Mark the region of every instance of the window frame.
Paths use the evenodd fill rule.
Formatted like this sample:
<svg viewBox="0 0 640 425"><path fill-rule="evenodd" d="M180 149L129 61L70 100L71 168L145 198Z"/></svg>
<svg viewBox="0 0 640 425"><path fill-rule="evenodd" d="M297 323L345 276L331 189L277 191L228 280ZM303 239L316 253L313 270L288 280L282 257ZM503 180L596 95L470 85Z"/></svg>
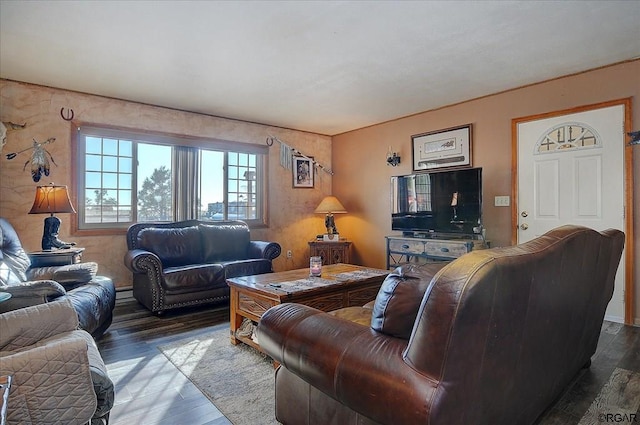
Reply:
<svg viewBox="0 0 640 425"><path fill-rule="evenodd" d="M72 168L72 182L74 189L72 199L78 210L72 222L72 233L80 235L97 235L126 234L127 228L137 221L137 188L138 184L137 167L137 143L154 144L173 146L187 146L205 150L223 152L225 157L223 175L223 194L225 206L225 216L228 217L228 170L227 166L228 152L251 154L256 154L256 168L261 177L259 183L254 186L256 193L256 219L240 219L247 223L250 228L262 228L268 226L268 161L269 153L268 146L211 138L198 137L180 134L153 132L138 129L96 124L83 123L75 125L72 134L72 161L76 166ZM133 152L134 168L132 182L132 189L134 196L132 203L133 222L119 223L89 223L84 222L81 204L84 200L85 192L85 151L84 138L88 135L105 138L111 137L134 141ZM207 217L197 217L201 220L207 221Z"/></svg>

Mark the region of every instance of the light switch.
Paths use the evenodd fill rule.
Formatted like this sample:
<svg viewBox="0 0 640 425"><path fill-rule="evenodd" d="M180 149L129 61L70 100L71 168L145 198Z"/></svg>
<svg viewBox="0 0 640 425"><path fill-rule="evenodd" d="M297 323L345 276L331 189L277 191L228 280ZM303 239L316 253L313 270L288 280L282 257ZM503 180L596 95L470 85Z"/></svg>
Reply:
<svg viewBox="0 0 640 425"><path fill-rule="evenodd" d="M507 207L510 206L510 196L495 196L495 198L494 205L498 207L499 206L503 206Z"/></svg>

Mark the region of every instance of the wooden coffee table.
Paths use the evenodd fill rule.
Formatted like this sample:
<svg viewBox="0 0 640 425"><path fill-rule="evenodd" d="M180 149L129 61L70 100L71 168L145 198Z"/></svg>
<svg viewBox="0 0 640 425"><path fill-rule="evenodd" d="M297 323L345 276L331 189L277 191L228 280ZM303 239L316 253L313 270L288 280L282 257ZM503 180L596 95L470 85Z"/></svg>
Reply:
<svg viewBox="0 0 640 425"><path fill-rule="evenodd" d="M375 298L382 283L390 271L346 264L323 265L321 278L309 278L309 268L281 272L239 277L227 279L230 290L230 338L233 345L243 342L259 350L259 345L249 337L241 336L236 333L245 318L257 323L264 312L272 306L290 302L304 304L326 312L349 306L362 306Z"/></svg>

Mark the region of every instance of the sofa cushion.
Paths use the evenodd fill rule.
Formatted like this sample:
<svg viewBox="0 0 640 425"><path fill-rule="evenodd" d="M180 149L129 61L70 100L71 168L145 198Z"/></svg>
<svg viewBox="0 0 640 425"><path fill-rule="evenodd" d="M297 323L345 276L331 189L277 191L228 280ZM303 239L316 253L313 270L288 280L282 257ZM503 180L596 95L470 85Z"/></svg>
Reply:
<svg viewBox="0 0 640 425"><path fill-rule="evenodd" d="M225 262L222 263L225 270L225 279L236 277L268 273L272 272L272 264L270 260L264 259L252 259L248 260L244 260Z"/></svg>
<svg viewBox="0 0 640 425"><path fill-rule="evenodd" d="M409 340L416 317L424 295L432 279L439 270L445 266L447 262L437 262L419 266L399 267L387 276L379 291L374 304L371 319L371 328L379 332Z"/></svg>
<svg viewBox="0 0 640 425"><path fill-rule="evenodd" d="M347 320L366 326L370 326L371 322L372 312L372 308L364 306L361 307L355 306L351 307L347 307L332 311L327 313L329 314L342 319Z"/></svg>
<svg viewBox="0 0 640 425"><path fill-rule="evenodd" d="M169 267L202 263L200 231L197 226L189 226L191 227L173 228L146 228L140 231L137 236L139 248L152 252L160 258L164 267Z"/></svg>
<svg viewBox="0 0 640 425"><path fill-rule="evenodd" d="M240 260L247 259L247 251L250 239L250 233L249 229L246 225L236 224L220 224L210 225L200 224L202 239L203 254L204 262L208 263L235 260Z"/></svg>
<svg viewBox="0 0 640 425"><path fill-rule="evenodd" d="M226 282L224 278L224 267L220 264L203 264L199 265L194 265L179 267L172 267L164 270L164 282L167 292L176 293L185 293L213 289L217 286L226 286Z"/></svg>

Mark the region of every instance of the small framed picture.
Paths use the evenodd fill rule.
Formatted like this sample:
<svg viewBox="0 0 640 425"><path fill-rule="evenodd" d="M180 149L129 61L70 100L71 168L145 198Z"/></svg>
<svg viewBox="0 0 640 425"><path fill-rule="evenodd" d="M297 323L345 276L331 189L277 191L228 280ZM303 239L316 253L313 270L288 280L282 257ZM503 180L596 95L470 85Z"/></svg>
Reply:
<svg viewBox="0 0 640 425"><path fill-rule="evenodd" d="M472 145L472 124L430 132L412 136L413 156L413 170L417 171L437 169L451 167L470 167L472 164L471 156L472 152L471 143Z"/></svg>
<svg viewBox="0 0 640 425"><path fill-rule="evenodd" d="M293 188L314 188L314 175L313 158L311 157L293 156Z"/></svg>

